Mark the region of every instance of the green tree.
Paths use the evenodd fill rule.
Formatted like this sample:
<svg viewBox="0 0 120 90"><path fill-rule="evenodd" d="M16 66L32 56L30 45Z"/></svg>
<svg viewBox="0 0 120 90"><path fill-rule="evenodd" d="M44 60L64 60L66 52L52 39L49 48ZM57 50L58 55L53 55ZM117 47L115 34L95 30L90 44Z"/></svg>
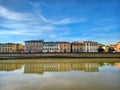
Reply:
<svg viewBox="0 0 120 90"><path fill-rule="evenodd" d="M108 52L112 52L116 50L112 47L109 47L108 50Z"/></svg>
<svg viewBox="0 0 120 90"><path fill-rule="evenodd" d="M98 52L104 52L105 51L102 47L101 45L98 49Z"/></svg>

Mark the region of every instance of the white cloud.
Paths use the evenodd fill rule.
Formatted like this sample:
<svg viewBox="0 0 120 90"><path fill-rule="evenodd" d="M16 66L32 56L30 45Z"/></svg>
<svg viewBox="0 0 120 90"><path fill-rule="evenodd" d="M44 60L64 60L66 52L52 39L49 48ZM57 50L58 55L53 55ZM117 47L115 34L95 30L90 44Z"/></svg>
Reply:
<svg viewBox="0 0 120 90"><path fill-rule="evenodd" d="M56 21L51 20L45 19L47 18L43 19L45 18L41 15L43 17L42 20L44 19L44 21L46 20L46 22L43 23L43 21L39 20L37 19L39 18L33 17L32 19L28 19L27 21L26 16L23 15L25 14L22 14L14 12L2 7L0 7L1 11L0 12L0 16L4 18L8 18L5 21L1 22L0 26L3 27L7 28L3 30L1 28L0 33L2 35L9 35L7 34L12 35L41 35L47 33L47 34L50 33L52 38L53 36L53 31L58 30L65 30L65 27L64 29L61 27L57 27L55 23L54 25L53 23L58 22ZM65 20L58 21L59 22L57 24L66 24L72 22L74 22L70 19L63 19ZM7 14L9 13L10 15ZM12 18L11 16L12 14ZM9 31L8 29L9 27ZM23 21L24 20L26 21Z"/></svg>
<svg viewBox="0 0 120 90"><path fill-rule="evenodd" d="M64 19L59 21L53 21L53 24L61 24L59 25L64 24L68 24L74 22L69 18Z"/></svg>
<svg viewBox="0 0 120 90"><path fill-rule="evenodd" d="M37 22L31 22L33 23L29 22L20 22L16 21L18 22L14 21L6 21L2 23L1 22L0 26L4 28L3 31L1 28L0 33L2 35L30 35L28 36L35 35L33 36L37 35L35 36L40 35L44 34L43 35L46 33L49 33L55 30L58 30L58 28L52 25L47 25L49 24L42 25L38 23L40 22L35 21Z"/></svg>
<svg viewBox="0 0 120 90"><path fill-rule="evenodd" d="M33 9L40 18L42 20L47 23L49 20L42 15L41 12L40 8L39 7L39 3L37 2L34 3L29 1L28 2L31 6L32 4Z"/></svg>
<svg viewBox="0 0 120 90"><path fill-rule="evenodd" d="M64 25L72 23L75 23L84 22L88 20L86 18L82 18L78 19L67 18L60 20L53 20L49 19L44 16L43 16L41 12L42 12L40 8L42 6L40 5L44 3L39 4L41 3L36 2L32 2L28 1L29 4L32 5L33 9L35 12L40 18L40 19L46 23L58 25ZM45 3L44 5L46 6Z"/></svg>
<svg viewBox="0 0 120 90"><path fill-rule="evenodd" d="M15 12L12 11L7 9L7 8L0 6L0 17L6 18L6 19L19 21L22 20L29 20L29 18L26 18L29 16L27 14L23 14Z"/></svg>
<svg viewBox="0 0 120 90"><path fill-rule="evenodd" d="M87 21L87 19L85 18L77 19L65 18L65 19L58 21L53 21L53 24L57 24L62 25L74 23L78 23Z"/></svg>
<svg viewBox="0 0 120 90"><path fill-rule="evenodd" d="M114 29L120 27L120 25L111 25L109 26L98 27L91 29L94 31L103 30L101 31L105 31L116 30Z"/></svg>
<svg viewBox="0 0 120 90"><path fill-rule="evenodd" d="M76 19L69 18L65 18L61 20L52 20L43 16L41 12L42 12L40 8L38 3L29 2L29 4L31 4L35 13L29 14L15 12L8 9L4 7L0 6L0 17L5 18L5 21L1 22L0 26L5 28L3 31L1 28L0 33L0 35L4 35L5 36L10 35L8 36L12 35L10 36L18 35L33 36L33 37L38 36L45 38L48 37L48 38L52 38L56 39L58 38L60 40L59 38L68 35L66 34L70 34L70 30L69 27L66 31L66 28L61 27L63 26L57 26L60 25L64 25L72 23L75 23L84 22L88 19L84 18ZM65 39L67 40L68 39L72 40L69 37ZM35 17L36 15L36 14L40 17ZM64 40L65 38L61 38L61 40ZM61 33L56 32L56 31L60 31Z"/></svg>

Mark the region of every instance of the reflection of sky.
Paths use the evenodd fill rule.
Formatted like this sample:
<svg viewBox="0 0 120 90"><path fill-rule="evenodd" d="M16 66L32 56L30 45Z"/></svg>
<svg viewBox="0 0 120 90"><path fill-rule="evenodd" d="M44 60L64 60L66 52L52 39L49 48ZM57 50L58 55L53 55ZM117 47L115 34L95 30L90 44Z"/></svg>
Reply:
<svg viewBox="0 0 120 90"><path fill-rule="evenodd" d="M99 72L90 72L76 71L58 72L46 72L42 75L32 74L24 74L24 67L23 67L19 70L12 71L6 72L2 71L1 73L0 71L0 90L119 90L120 86L119 87L120 80L119 75L120 77L120 73L117 67L116 66L109 65L105 66L99 67Z"/></svg>

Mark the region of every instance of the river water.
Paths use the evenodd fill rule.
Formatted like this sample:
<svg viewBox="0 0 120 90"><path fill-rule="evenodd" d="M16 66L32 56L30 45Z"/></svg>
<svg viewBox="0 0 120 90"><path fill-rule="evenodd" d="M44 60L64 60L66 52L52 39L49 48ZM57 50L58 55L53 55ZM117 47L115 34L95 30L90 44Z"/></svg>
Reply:
<svg viewBox="0 0 120 90"><path fill-rule="evenodd" d="M0 63L0 90L120 90L120 59L115 58L107 59L103 59L97 58L99 59L40 59L20 60L1 60Z"/></svg>

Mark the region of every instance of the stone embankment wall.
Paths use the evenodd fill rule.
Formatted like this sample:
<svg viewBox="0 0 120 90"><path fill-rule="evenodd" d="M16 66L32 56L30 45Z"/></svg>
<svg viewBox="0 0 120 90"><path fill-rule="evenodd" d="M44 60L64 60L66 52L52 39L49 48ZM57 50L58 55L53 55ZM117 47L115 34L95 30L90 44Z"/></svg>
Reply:
<svg viewBox="0 0 120 90"><path fill-rule="evenodd" d="M64 58L120 58L120 53L36 53L32 54L33 53L29 54L0 54L0 59L10 59L23 58L23 59L26 58L43 58L41 57L45 58L48 57L46 58L51 58L49 57L54 58L61 58L59 57Z"/></svg>

